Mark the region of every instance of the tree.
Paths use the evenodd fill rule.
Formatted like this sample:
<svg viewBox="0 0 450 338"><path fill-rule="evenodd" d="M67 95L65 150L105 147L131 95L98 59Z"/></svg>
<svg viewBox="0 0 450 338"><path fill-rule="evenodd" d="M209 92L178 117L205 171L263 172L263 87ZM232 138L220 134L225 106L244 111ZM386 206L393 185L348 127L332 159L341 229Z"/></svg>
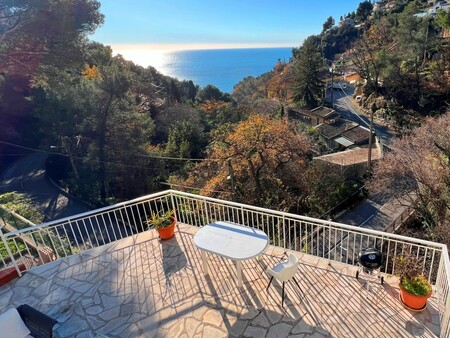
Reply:
<svg viewBox="0 0 450 338"><path fill-rule="evenodd" d="M268 81L266 86L267 90L267 98L274 98L281 102L286 101L287 99L287 84L293 77L293 68L291 63L278 62L275 66L272 72L272 78Z"/></svg>
<svg viewBox="0 0 450 338"><path fill-rule="evenodd" d="M103 22L103 17L99 12L100 2L93 0L5 0L0 2L0 112L0 134L8 140L22 144L35 145L39 140L33 130L27 130L32 121L31 113L33 104L32 99L33 89L42 85L46 85L50 79L59 77L59 71L64 69L64 73L78 72L83 63L82 57L87 35L93 33L97 26Z"/></svg>
<svg viewBox="0 0 450 338"><path fill-rule="evenodd" d="M395 48L396 43L394 39L393 32L386 21L383 21L375 25L372 25L354 45L351 56L351 60L353 64L357 69L360 76L367 81L367 90L369 93L374 92L378 95L380 78L385 66L388 54Z"/></svg>
<svg viewBox="0 0 450 338"><path fill-rule="evenodd" d="M321 55L319 47L315 44L313 39L310 37L304 41L296 61L294 93L294 101L300 104L313 108L317 106L323 91L323 83L320 79L320 71L323 69L324 61Z"/></svg>
<svg viewBox="0 0 450 338"><path fill-rule="evenodd" d="M169 82L168 90L167 90L169 102L181 102L181 98L178 87L173 79L172 78Z"/></svg>
<svg viewBox="0 0 450 338"><path fill-rule="evenodd" d="M328 17L326 21L323 24L323 28L322 33L325 32L331 28L335 25L335 21L333 17L331 16L329 17Z"/></svg>
<svg viewBox="0 0 450 338"><path fill-rule="evenodd" d="M343 177L340 171L337 167L321 161L312 161L306 170L305 175L307 182L305 182L305 189L307 192L307 196L305 205L309 216L316 217L324 217L324 214L331 210L338 205L349 196L353 192L349 182Z"/></svg>
<svg viewBox="0 0 450 338"><path fill-rule="evenodd" d="M190 80L188 81L184 80L186 81L182 81L179 85L181 94L185 101L189 101L194 102L198 90L198 86L193 85L195 84Z"/></svg>
<svg viewBox="0 0 450 338"><path fill-rule="evenodd" d="M172 157L199 158L205 145L205 141L203 133L199 126L194 124L190 121L176 121L171 127L169 131L167 144L166 147L166 154Z"/></svg>
<svg viewBox="0 0 450 338"><path fill-rule="evenodd" d="M377 192L381 191L396 197L401 201L406 201L414 207L420 220L425 228L434 229L438 227L447 227L447 234L450 217L450 191L448 183L450 179L450 113L436 119L430 119L422 126L416 129L410 134L392 143L393 151L386 154L385 158L374 167L373 177L369 185L370 189Z"/></svg>
<svg viewBox="0 0 450 338"><path fill-rule="evenodd" d="M261 99L265 99L267 96L267 91L266 86L272 77L272 72L267 72L257 77L250 76L246 77L235 85L233 89L232 98L239 104L250 104L255 101Z"/></svg>
<svg viewBox="0 0 450 338"><path fill-rule="evenodd" d="M44 219L44 215L34 206L31 199L22 194L15 192L9 192L0 195L0 205L9 210L16 213L30 221L36 224L42 223ZM8 212L1 208L0 209L0 219L6 224L8 223L14 225L17 229L30 226L28 224L23 224L19 222L16 218L11 216Z"/></svg>
<svg viewBox="0 0 450 338"><path fill-rule="evenodd" d="M204 194L261 206L276 208L284 210L298 209L305 194L303 187L303 170L307 165L307 143L303 137L294 133L284 122L260 115L254 115L233 127L225 125L215 131L214 138L206 161L197 165L187 180L183 181L184 185L201 187ZM233 178L232 183L228 178Z"/></svg>
<svg viewBox="0 0 450 338"><path fill-rule="evenodd" d="M190 105L186 104L175 103L175 104L165 106L156 113L154 119L155 123L158 127L156 128L155 133L151 141L156 144L167 142L168 138L169 132L174 122L180 122L189 121L192 126L195 126L196 129L203 130L202 122L201 117L199 111Z"/></svg>
<svg viewBox="0 0 450 338"><path fill-rule="evenodd" d="M92 34L98 26L103 23L103 17L99 12L100 3L95 0L63 0L59 1L43 0L19 0L13 1L7 0L0 7L0 67L2 74L8 74L37 75L40 67L44 65L56 65L61 67L79 59L81 48L88 34Z"/></svg>
<svg viewBox="0 0 450 338"><path fill-rule="evenodd" d="M214 102L209 102L202 104L198 105L199 111L201 115L201 118L205 127L205 132L207 133L219 127L224 124L229 123L235 123L239 122L244 119L245 114L244 109L240 106L236 107L230 102L216 101Z"/></svg>
<svg viewBox="0 0 450 338"><path fill-rule="evenodd" d="M84 78L80 87L86 98L80 103L87 114L84 120L84 131L93 142L88 146L88 165L97 170L100 189L100 199L104 204L107 196L108 182L114 180L115 174L118 170L127 166L134 154L144 154L145 146L150 140L153 129L153 124L146 112L139 112L130 93L131 83L131 78L126 65L121 57L115 57L109 66L104 69L100 77L93 80ZM120 165L113 165L109 163L117 163Z"/></svg>
<svg viewBox="0 0 450 338"><path fill-rule="evenodd" d="M43 92L35 110L35 117L39 120L42 132L53 142L60 145L76 163L79 177L72 181L72 188L88 199L105 203L107 198L112 196L123 197L134 197L136 192L146 191L143 180L146 162L144 157L154 126L147 111L140 110L131 91L131 76L126 62L120 56L109 59L108 65L98 64L98 76L93 77L61 73L60 82L54 84ZM139 184L131 184L135 179ZM126 187L137 187L132 189Z"/></svg>
<svg viewBox="0 0 450 338"><path fill-rule="evenodd" d="M450 29L450 10L439 10L437 13L436 23L441 27L445 29Z"/></svg>
<svg viewBox="0 0 450 338"><path fill-rule="evenodd" d="M199 90L196 97L197 101L203 102L210 101L214 101L223 100L223 95L224 95L220 90L220 89L210 84L208 84L203 88Z"/></svg>
<svg viewBox="0 0 450 338"><path fill-rule="evenodd" d="M372 13L373 7L372 3L368 0L367 0L360 3L356 11L356 13L355 17L356 21L360 23L364 23L370 15Z"/></svg>
<svg viewBox="0 0 450 338"><path fill-rule="evenodd" d="M414 4L410 4L399 16L398 38L402 53L403 66L406 70L407 73L411 73L414 77L414 95L418 100L422 94L422 85L421 66L425 63L427 55L427 50L433 45L432 37L429 33L429 20L415 16Z"/></svg>

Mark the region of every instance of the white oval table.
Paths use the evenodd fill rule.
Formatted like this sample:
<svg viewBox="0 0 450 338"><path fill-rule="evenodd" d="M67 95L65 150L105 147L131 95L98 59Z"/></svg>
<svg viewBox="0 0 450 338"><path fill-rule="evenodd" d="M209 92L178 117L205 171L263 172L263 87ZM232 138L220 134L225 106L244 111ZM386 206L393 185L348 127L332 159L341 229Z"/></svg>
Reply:
<svg viewBox="0 0 450 338"><path fill-rule="evenodd" d="M217 221L201 228L194 236L194 245L201 250L201 252L205 274L208 274L207 252L236 261L238 286L242 288L242 275L240 262L246 260L257 257L265 251L269 245L268 236L261 230L231 222L221 221Z"/></svg>

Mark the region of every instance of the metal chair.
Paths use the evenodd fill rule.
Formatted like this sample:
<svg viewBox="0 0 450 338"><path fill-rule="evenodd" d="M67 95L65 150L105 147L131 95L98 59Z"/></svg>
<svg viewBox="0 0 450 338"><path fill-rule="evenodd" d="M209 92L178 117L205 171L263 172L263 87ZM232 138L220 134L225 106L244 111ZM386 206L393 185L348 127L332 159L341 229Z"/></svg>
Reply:
<svg viewBox="0 0 450 338"><path fill-rule="evenodd" d="M266 271L271 277L268 285L266 290L268 290L274 278L280 282L282 282L282 302L281 304L283 307L285 295L285 282L289 281L289 280L293 279L297 286L301 289L300 286L294 276L298 269L298 264L299 264L297 256L291 253L286 261L280 263L271 269L269 267Z"/></svg>

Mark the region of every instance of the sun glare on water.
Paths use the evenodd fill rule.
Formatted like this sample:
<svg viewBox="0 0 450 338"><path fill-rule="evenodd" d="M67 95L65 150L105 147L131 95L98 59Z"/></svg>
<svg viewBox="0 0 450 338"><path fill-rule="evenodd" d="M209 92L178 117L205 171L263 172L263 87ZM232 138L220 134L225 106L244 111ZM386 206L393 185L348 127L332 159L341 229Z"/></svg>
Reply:
<svg viewBox="0 0 450 338"><path fill-rule="evenodd" d="M139 65L146 67L151 66L155 68L159 71L163 71L167 60L166 59L168 55L171 51L166 49L157 49L141 47L125 46L112 46L114 54L121 54L125 59L130 60Z"/></svg>
<svg viewBox="0 0 450 338"><path fill-rule="evenodd" d="M152 66L166 75L172 76L170 64L173 63L175 56L174 52L180 51L195 50L222 49L256 48L267 48L286 47L286 44L183 44L140 44L135 45L131 44L119 44L111 46L115 55L120 53L124 58L144 67Z"/></svg>

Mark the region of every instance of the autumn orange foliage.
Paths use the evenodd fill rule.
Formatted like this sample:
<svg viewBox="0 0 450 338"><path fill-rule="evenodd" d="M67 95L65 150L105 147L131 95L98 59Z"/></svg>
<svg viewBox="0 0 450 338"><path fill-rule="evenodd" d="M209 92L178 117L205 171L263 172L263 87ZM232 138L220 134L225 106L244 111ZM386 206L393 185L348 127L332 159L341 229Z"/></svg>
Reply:
<svg viewBox="0 0 450 338"><path fill-rule="evenodd" d="M93 79L101 76L98 69L96 65L94 65L91 67L90 65L86 64L84 69L82 70L81 74L86 77L90 79Z"/></svg>
<svg viewBox="0 0 450 338"><path fill-rule="evenodd" d="M248 119L234 126L228 126L216 134L209 153L208 161L198 164L195 169L184 183L188 186L202 187L201 194L228 199L233 199L244 203L289 210L296 202L295 191L302 191L303 181L303 170L307 165L307 151L308 147L306 139L292 130L285 121L273 119L262 115L251 115Z"/></svg>

